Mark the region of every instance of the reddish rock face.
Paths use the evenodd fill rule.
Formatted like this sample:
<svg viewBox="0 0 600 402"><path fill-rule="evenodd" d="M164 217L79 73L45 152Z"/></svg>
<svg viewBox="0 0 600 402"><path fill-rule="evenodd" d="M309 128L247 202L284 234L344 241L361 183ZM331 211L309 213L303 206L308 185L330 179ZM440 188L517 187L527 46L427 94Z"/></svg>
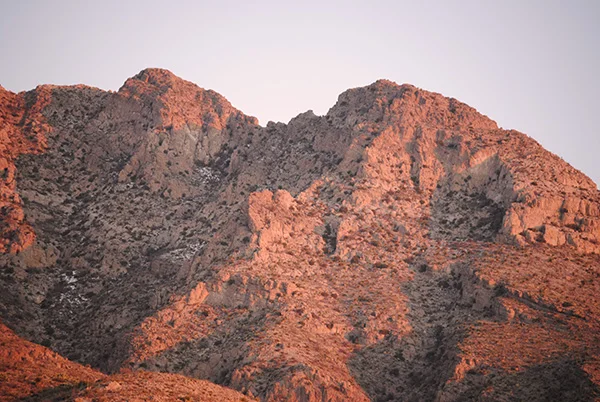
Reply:
<svg viewBox="0 0 600 402"><path fill-rule="evenodd" d="M0 167L6 171L1 183L0 278L0 318L22 337L48 345L63 356L107 373L135 370L109 378L95 371L103 386L81 386L80 397L126 399L140 391L142 381L155 381L159 392L178 382L194 397L203 395L192 379L136 371L140 369L181 374L235 388L251 398L267 401L426 400L589 400L597 397L600 380L600 306L594 296L600 292L600 197L595 183L522 133L504 130L471 107L441 95L384 80L344 92L325 117L306 112L286 123L259 125L218 94L178 78L166 70L148 69L127 80L116 94L85 86L41 88L17 95L0 89Z"/></svg>
<svg viewBox="0 0 600 402"><path fill-rule="evenodd" d="M46 133L51 129L41 112L47 105L50 99L50 87L40 87L29 93L14 94L0 87L0 217L1 221L0 236L0 252L17 253L27 248L34 242L35 236L29 224L25 222L21 199L16 191L16 176L15 159L22 154L36 154L44 151L46 147Z"/></svg>

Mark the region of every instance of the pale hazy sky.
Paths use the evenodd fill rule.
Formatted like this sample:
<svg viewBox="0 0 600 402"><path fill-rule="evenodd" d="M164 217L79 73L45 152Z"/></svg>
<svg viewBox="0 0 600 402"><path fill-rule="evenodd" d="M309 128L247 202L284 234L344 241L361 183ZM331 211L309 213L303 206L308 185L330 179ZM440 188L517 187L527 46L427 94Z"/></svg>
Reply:
<svg viewBox="0 0 600 402"><path fill-rule="evenodd" d="M29 90L42 83L65 84L82 83L116 91L126 79L146 67L163 67L202 87L216 90L247 114L257 116L263 125L270 120L287 122L290 118L309 109L324 115L344 89L367 85L380 78L411 84L462 100L498 122L500 126L525 132L600 183L600 139L597 121L600 107L600 1L496 1L240 1L50 1L0 0L0 85L14 91Z"/></svg>

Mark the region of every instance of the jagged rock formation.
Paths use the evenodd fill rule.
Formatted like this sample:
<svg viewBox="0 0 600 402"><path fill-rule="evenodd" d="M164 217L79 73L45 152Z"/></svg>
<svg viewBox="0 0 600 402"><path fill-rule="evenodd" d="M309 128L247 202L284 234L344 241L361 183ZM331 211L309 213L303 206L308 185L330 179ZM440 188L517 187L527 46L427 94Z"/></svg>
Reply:
<svg viewBox="0 0 600 402"><path fill-rule="evenodd" d="M344 92L325 117L306 112L286 123L260 126L218 94L182 80L165 70L149 69L131 77L117 93L86 87L43 87L17 95L0 89L0 142L6 173L2 183L2 235L0 318L23 338L43 343L68 358L108 373L126 369L166 372L212 381L265 401L426 400L454 401L467 399L586 400L597 398L600 381L600 305L594 296L600 292L600 196L594 182L522 133L499 129L496 123L461 102L409 86L383 81Z"/></svg>

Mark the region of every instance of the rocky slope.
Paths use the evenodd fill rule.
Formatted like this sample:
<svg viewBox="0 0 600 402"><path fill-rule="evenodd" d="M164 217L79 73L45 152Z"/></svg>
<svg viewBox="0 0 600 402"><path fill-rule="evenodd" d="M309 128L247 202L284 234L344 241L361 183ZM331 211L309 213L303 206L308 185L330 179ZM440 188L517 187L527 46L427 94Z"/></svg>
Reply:
<svg viewBox="0 0 600 402"><path fill-rule="evenodd" d="M0 324L0 395L0 400L59 401L73 399L80 401L138 401L151 400L160 401L183 400L195 400L244 401L251 402L250 398L233 391L202 380L191 379L178 375L140 371L108 376L90 368L74 363L43 347L24 340L16 335L5 326Z"/></svg>
<svg viewBox="0 0 600 402"><path fill-rule="evenodd" d="M0 89L0 140L3 165L0 318L23 338L46 345L69 359L108 373L138 369L179 374L220 384L265 401L426 400L592 400L600 396L600 302L600 196L595 183L522 133L504 130L466 104L410 86L383 81L344 92L325 117L306 112L286 123L270 123L264 128L217 93L200 88L164 70L148 69L127 80L117 93L83 86L65 87L43 86L19 95Z"/></svg>

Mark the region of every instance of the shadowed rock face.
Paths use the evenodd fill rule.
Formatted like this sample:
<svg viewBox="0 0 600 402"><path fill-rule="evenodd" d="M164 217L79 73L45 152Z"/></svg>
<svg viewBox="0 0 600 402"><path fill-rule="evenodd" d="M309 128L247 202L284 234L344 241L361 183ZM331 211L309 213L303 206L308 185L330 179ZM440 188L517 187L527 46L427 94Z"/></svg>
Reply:
<svg viewBox="0 0 600 402"><path fill-rule="evenodd" d="M83 86L65 87L44 86L18 95L0 89L0 162L6 167L1 189L0 318L20 336L48 346L65 357L108 373L129 369L176 373L225 385L264 401L426 400L509 399L521 394L530 401L556 394L567 400L597 399L600 380L599 344L600 206L596 184L522 133L499 129L493 121L455 99L383 80L344 92L325 116L303 113L286 124L270 123L265 127L233 107L224 97L158 69L148 69L127 80L117 93ZM140 379L123 379L122 399L137 389ZM84 388L81 395L98 398L98 389Z"/></svg>
<svg viewBox="0 0 600 402"><path fill-rule="evenodd" d="M432 219L431 234L440 238L450 238L454 240L493 240L501 234L503 221L509 207L516 198L511 174L496 154L460 173L452 173L447 177L439 181L431 200L431 209Z"/></svg>

